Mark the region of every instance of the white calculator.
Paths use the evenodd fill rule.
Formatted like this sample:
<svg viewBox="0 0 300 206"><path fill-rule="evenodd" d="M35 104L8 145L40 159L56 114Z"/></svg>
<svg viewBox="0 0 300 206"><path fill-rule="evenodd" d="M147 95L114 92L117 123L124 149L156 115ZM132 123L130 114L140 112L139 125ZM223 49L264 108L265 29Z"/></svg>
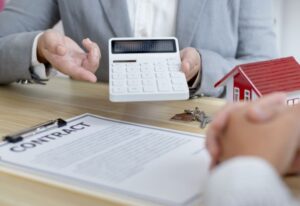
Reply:
<svg viewBox="0 0 300 206"><path fill-rule="evenodd" d="M109 40L109 85L110 101L115 102L153 101L181 100L189 99L189 90L184 73L180 71L181 63L177 38L172 37L166 38L113 38Z"/></svg>

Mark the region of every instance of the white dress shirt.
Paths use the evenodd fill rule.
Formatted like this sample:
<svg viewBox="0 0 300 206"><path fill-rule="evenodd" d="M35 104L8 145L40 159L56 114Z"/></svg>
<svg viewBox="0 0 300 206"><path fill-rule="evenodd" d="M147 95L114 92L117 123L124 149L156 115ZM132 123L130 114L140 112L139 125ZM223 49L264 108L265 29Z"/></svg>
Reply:
<svg viewBox="0 0 300 206"><path fill-rule="evenodd" d="M176 26L176 21L178 1L179 0L127 0L129 18L132 30L135 37L156 37L171 36L175 36ZM37 61L37 46L38 38L41 36L39 35L35 38L32 49L32 53L31 64L33 68L33 72L38 75L42 79L47 79L49 72L46 72L45 66Z"/></svg>
<svg viewBox="0 0 300 206"><path fill-rule="evenodd" d="M177 16L177 12L178 0L127 0L129 18L131 25L132 30L135 37L162 37L175 36Z"/></svg>
<svg viewBox="0 0 300 206"><path fill-rule="evenodd" d="M213 171L208 181L204 196L204 201L206 206L218 206L222 205L227 206L293 206L300 205L292 196L284 183L270 164L261 159L252 157L239 157L228 161L222 164Z"/></svg>

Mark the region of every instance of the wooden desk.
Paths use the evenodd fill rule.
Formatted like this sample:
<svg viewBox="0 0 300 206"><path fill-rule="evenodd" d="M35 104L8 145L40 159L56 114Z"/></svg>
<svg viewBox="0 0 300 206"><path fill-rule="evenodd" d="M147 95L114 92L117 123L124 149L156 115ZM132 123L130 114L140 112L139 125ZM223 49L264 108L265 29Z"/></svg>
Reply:
<svg viewBox="0 0 300 206"><path fill-rule="evenodd" d="M205 133L199 127L197 123L185 123L169 120L174 114L179 113L188 108L193 108L197 106L209 114L214 114L225 102L221 100L212 98L205 98L186 101L164 102L130 103L111 103L108 99L108 87L104 84L92 84L62 79L52 79L46 86L36 85L20 85L16 84L0 87L0 136L20 130L48 120L60 117L65 119L85 113L89 113L117 119L186 131L198 133ZM134 203L129 199L124 201L110 195L111 194L101 194L74 188L52 182L29 176L30 181L17 172L9 175L10 171L0 167L0 205L15 206L37 206L64 206L69 205L76 206L113 205L128 204L132 205ZM300 197L300 182L298 178L289 178L287 181L297 196Z"/></svg>
<svg viewBox="0 0 300 206"><path fill-rule="evenodd" d="M203 133L204 131L200 129L196 123L185 123L169 120L174 114L183 112L186 108L195 108L196 106L210 114L214 113L220 106L225 103L221 100L212 98L184 101L162 102L130 103L113 103L108 100L108 86L105 84L92 84L62 79L52 79L46 86L38 85L21 85L15 84L8 86L0 87L0 136L52 119L60 117L66 119L84 113L90 113L107 117L134 122L147 124L198 133Z"/></svg>

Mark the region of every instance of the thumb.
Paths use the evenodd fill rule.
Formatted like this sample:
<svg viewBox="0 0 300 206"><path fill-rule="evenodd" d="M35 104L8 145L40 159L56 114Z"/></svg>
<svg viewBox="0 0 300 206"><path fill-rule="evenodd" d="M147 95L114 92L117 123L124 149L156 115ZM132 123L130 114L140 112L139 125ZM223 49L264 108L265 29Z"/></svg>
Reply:
<svg viewBox="0 0 300 206"><path fill-rule="evenodd" d="M298 126L299 124L299 132L300 130L300 104L295 104L297 105L289 106L288 105L288 110L287 112L291 119L292 117L293 121L293 122L297 124Z"/></svg>
<svg viewBox="0 0 300 206"><path fill-rule="evenodd" d="M182 73L183 71L186 76L186 79L189 80L191 79L199 72L200 68L200 62L201 60L199 54L196 49L189 47L188 48L184 48L180 53L182 63L181 67Z"/></svg>
<svg viewBox="0 0 300 206"><path fill-rule="evenodd" d="M246 114L249 120L253 121L254 122L262 122L267 121L271 119L286 107L286 95L283 93L273 93L275 94L268 95L260 99L256 102L252 103L249 108Z"/></svg>
<svg viewBox="0 0 300 206"><path fill-rule="evenodd" d="M189 74L191 70L192 66L191 68L191 63L186 60L182 60L181 66L181 70L185 75L187 80L189 80Z"/></svg>
<svg viewBox="0 0 300 206"><path fill-rule="evenodd" d="M63 56L67 53L67 49L64 35L58 32L51 30L49 30L45 32L41 37L42 44L44 45L43 49L44 49L51 53L56 55Z"/></svg>
<svg viewBox="0 0 300 206"><path fill-rule="evenodd" d="M83 67L89 70L89 71L96 72L97 68L98 69L101 57L101 54L100 49L96 43L91 41L89 38L82 40L82 43L84 47L85 47L88 53L87 54L87 58L85 59L83 63Z"/></svg>

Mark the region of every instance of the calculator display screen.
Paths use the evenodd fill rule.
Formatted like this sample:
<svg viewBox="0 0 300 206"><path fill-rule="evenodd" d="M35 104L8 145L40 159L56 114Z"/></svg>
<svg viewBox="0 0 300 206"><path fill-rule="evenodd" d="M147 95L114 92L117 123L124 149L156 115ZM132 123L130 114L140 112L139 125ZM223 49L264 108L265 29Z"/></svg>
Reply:
<svg viewBox="0 0 300 206"><path fill-rule="evenodd" d="M116 40L112 41L112 53L116 54L137 53L175 53L176 51L176 45L175 40L171 39L164 40L162 39L156 39L154 40Z"/></svg>

